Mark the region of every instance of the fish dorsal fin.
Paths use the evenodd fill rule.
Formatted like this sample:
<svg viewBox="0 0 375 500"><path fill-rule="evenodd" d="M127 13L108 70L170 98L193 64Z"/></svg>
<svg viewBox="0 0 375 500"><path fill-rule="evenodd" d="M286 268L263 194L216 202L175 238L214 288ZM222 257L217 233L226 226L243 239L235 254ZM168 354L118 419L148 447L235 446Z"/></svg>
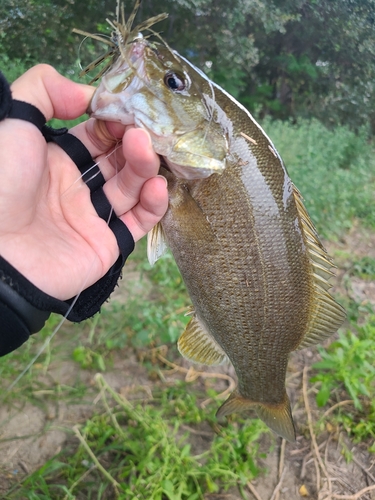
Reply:
<svg viewBox="0 0 375 500"><path fill-rule="evenodd" d="M302 197L298 190L293 185L293 192L305 237L309 253L310 261L312 266L315 291L315 299L309 324L306 334L298 347L299 350L319 343L333 334L342 324L346 316L344 309L335 301L328 291L332 287L328 281L334 273L330 270L335 267L326 250L320 240L316 230L304 206Z"/></svg>
<svg viewBox="0 0 375 500"><path fill-rule="evenodd" d="M207 331L195 314L187 325L185 330L178 341L178 348L181 354L187 359L196 363L208 365L220 365L228 360L227 356L223 349L219 346L211 334Z"/></svg>
<svg viewBox="0 0 375 500"><path fill-rule="evenodd" d="M166 253L168 248L164 232L160 222L152 228L152 229L147 235L147 254L150 265L154 265L157 260Z"/></svg>

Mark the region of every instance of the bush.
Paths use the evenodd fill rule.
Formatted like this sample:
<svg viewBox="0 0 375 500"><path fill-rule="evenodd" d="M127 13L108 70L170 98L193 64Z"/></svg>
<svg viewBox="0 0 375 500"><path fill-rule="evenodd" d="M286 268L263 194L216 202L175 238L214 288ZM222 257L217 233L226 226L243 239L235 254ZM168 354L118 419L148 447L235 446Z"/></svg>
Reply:
<svg viewBox="0 0 375 500"><path fill-rule="evenodd" d="M291 178L304 197L306 207L319 232L326 237L339 234L351 227L354 218L358 219L367 226L375 227L375 162L373 158L373 145L369 143L367 129L363 127L357 134L346 127L340 127L330 130L316 120L301 120L296 123L266 120L263 124L264 128L283 158Z"/></svg>

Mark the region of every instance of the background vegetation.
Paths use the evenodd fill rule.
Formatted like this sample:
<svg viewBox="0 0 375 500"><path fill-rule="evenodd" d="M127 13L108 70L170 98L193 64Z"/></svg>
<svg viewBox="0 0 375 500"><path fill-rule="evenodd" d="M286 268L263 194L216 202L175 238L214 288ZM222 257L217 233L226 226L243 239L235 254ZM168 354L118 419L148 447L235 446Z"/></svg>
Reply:
<svg viewBox="0 0 375 500"><path fill-rule="evenodd" d="M167 10L171 16L160 27L169 43L235 96L258 117L284 159L293 180L302 193L308 209L320 233L332 247L339 269L337 295L348 311L348 321L331 344L319 349L320 359L314 358L311 381L319 407L335 408L323 414L315 427L319 437L328 431L338 440L341 431L364 449L375 452L375 316L372 302L353 293L354 282L367 287L375 277L375 253L346 243L361 230L374 243L375 211L375 162L373 136L375 129L375 0L232 0L229 9L227 0L158 0L144 0L138 17L142 19ZM64 429L76 439L39 469L20 477L8 469L9 487L0 498L15 499L99 498L142 498L195 500L236 486L243 499L251 481L264 472L262 460L276 442L260 421L235 419L218 429L214 414L219 402L215 399L222 388L216 383L199 385L176 375L176 368L165 364L157 346L166 345L174 360L173 345L186 324L185 312L190 303L183 283L170 254L151 269L145 259L145 244L141 243L128 265L139 277L136 283L129 282L126 306L115 301L98 316L78 327L66 324L30 371L7 393L6 389L37 352L42 340L52 334L60 319L53 316L42 333L18 350L0 361L1 388L0 408L38 406L47 414L51 406L63 401L69 408L99 395L100 403L78 427ZM11 81L36 62L48 62L70 77L78 80L78 59L87 64L101 48L90 42L77 52L82 39L71 32L73 27L93 32L109 30L104 18L113 18L116 0L2 0L0 7L0 67ZM79 373L115 373L118 362L131 352L137 355L150 379L156 381L151 394L121 399L99 375L95 387L85 382L63 383L52 379L52 362L73 363ZM198 431L208 436L203 449L197 449L192 439ZM298 429L304 439L310 439L307 425L301 421ZM133 2L126 1L126 12L130 12ZM200 404L208 398L211 402L203 409Z"/></svg>
<svg viewBox="0 0 375 500"><path fill-rule="evenodd" d="M229 8L226 0L144 0L138 16L142 19L166 11L170 17L156 29L162 31L170 44L207 72L213 80L222 85L249 108L263 115L270 114L275 118L317 117L327 125L340 123L353 128L370 123L374 133L375 121L374 107L375 57L375 0L232 0ZM81 38L71 32L74 27L93 32L110 30L104 19L114 19L115 0L2 0L0 7L0 52L9 62L21 61L26 67L40 61L50 63L71 75L76 74L78 50ZM133 0L125 0L126 12L131 12Z"/></svg>

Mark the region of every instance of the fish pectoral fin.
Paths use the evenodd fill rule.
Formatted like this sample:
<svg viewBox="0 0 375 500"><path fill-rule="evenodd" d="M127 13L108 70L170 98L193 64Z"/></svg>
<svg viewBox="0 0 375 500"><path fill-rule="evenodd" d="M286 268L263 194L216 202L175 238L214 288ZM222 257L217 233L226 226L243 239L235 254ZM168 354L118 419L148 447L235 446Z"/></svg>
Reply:
<svg viewBox="0 0 375 500"><path fill-rule="evenodd" d="M161 223L157 223L151 230L147 235L147 254L150 265L154 265L157 260L163 255L165 254L168 248L164 232Z"/></svg>
<svg viewBox="0 0 375 500"><path fill-rule="evenodd" d="M272 430L277 434L290 442L294 442L296 439L296 434L288 397L286 393L282 403L275 405L255 402L240 395L238 391L234 391L218 410L216 414L217 417L222 417L234 413L240 413L250 409L254 408L259 418Z"/></svg>
<svg viewBox="0 0 375 500"><path fill-rule="evenodd" d="M180 352L185 358L193 362L212 366L213 365L220 365L228 360L226 353L224 351L215 340L211 334L207 331L195 314L187 325L185 330L179 339L177 345Z"/></svg>

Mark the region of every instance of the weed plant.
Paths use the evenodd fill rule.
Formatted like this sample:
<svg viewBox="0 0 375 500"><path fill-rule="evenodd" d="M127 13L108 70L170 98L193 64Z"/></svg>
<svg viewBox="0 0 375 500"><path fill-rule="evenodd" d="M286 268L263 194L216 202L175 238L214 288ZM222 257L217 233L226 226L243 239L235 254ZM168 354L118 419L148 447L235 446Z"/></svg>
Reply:
<svg viewBox="0 0 375 500"><path fill-rule="evenodd" d="M360 277L362 279L369 281L375 281L375 259L369 256L364 256L364 257L357 259L353 262L353 266L351 271L351 275Z"/></svg>
<svg viewBox="0 0 375 500"><path fill-rule="evenodd" d="M267 120L262 124L280 153L294 183L301 192L310 215L319 232L326 238L337 237L352 226L353 219L357 219L369 227L375 227L375 162L373 152L373 144L369 143L366 127L356 133L343 125L329 130L317 120L301 120L295 124L284 122Z"/></svg>
<svg viewBox="0 0 375 500"><path fill-rule="evenodd" d="M238 487L242 498L247 499L244 489L247 483L261 473L260 459L265 456L260 450L258 442L261 435L270 433L260 420L234 421L220 430L218 435L203 431L207 441L203 452L193 452L190 431L193 425L199 435L200 424L213 424L215 420L213 412L214 408L202 410L199 406L196 396L185 383L177 383L171 391L163 391L148 401L130 401L112 390L100 374L97 378L105 411L92 417L77 433L83 445L73 454L67 456L62 454L50 461L9 492L7 499L34 499L113 498L116 490L116 498L127 500L144 498L156 500L194 500L203 499L205 494L226 491L231 487ZM175 408L183 408L184 418L177 418Z"/></svg>
<svg viewBox="0 0 375 500"><path fill-rule="evenodd" d="M0 40L0 64L1 70L7 80L11 83L15 80L31 67L32 63L18 59L10 59L2 50L2 45Z"/></svg>
<svg viewBox="0 0 375 500"><path fill-rule="evenodd" d="M339 333L339 338L326 349L318 348L323 361L315 363L312 367L319 372L311 380L322 384L316 398L318 406L324 406L329 400L334 404L334 397L340 395L340 390L343 386L352 400L352 405L339 410L336 417L338 422L343 424L348 433L354 437L356 441L369 440L375 440L375 317L373 314L364 325L358 328L356 334L349 330ZM375 453L375 445L370 447Z"/></svg>

